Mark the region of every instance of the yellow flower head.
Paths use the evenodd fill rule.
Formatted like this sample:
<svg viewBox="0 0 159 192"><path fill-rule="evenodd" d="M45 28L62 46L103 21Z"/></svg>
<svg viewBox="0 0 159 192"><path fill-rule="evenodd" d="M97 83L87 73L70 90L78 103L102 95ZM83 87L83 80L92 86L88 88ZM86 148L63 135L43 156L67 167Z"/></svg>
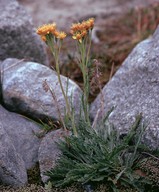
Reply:
<svg viewBox="0 0 159 192"><path fill-rule="evenodd" d="M46 36L41 36L42 41L46 42Z"/></svg>
<svg viewBox="0 0 159 192"><path fill-rule="evenodd" d="M38 35L44 36L48 34L53 34L56 29L56 23L51 23L53 24L46 24L39 27L36 32Z"/></svg>
<svg viewBox="0 0 159 192"><path fill-rule="evenodd" d="M61 39L62 40L66 37L66 33L62 31L58 33L57 38Z"/></svg>
<svg viewBox="0 0 159 192"><path fill-rule="evenodd" d="M60 32L57 30L56 29L53 33L53 35L57 38Z"/></svg>
<svg viewBox="0 0 159 192"><path fill-rule="evenodd" d="M94 18L91 18L87 20L82 22L83 23L76 23L72 24L70 32L73 36L73 40L74 39L81 41L82 41L82 37L83 39L88 33L88 31L93 29L94 25Z"/></svg>
<svg viewBox="0 0 159 192"><path fill-rule="evenodd" d="M73 25L72 23L71 30L73 33L79 31L81 26L81 24L79 23L74 23Z"/></svg>
<svg viewBox="0 0 159 192"><path fill-rule="evenodd" d="M94 26L94 18L91 18L87 20L87 22L89 26L89 27L91 30Z"/></svg>
<svg viewBox="0 0 159 192"><path fill-rule="evenodd" d="M87 29L86 21L83 21L81 24L80 28L82 28L80 30L82 31Z"/></svg>
<svg viewBox="0 0 159 192"><path fill-rule="evenodd" d="M81 33L82 38L83 37L87 35L87 31L85 30L84 29Z"/></svg>
<svg viewBox="0 0 159 192"><path fill-rule="evenodd" d="M78 34L72 36L73 39L78 40L81 44L82 40L82 35L80 33L76 33Z"/></svg>

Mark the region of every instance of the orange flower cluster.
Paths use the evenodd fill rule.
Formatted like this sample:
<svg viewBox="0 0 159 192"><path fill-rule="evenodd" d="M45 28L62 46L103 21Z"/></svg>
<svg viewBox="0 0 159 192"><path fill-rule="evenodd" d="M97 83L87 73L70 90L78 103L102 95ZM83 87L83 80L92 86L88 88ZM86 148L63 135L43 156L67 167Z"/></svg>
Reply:
<svg viewBox="0 0 159 192"><path fill-rule="evenodd" d="M62 32L57 31L56 27L56 23L51 23L53 24L46 24L41 26L37 29L36 33L42 37L40 38L44 41L46 41L46 36L50 34L56 37L57 38L62 40L63 39L66 37L66 33L61 31Z"/></svg>
<svg viewBox="0 0 159 192"><path fill-rule="evenodd" d="M39 35L45 36L45 35L54 33L56 29L56 23L51 23L53 24L46 24L39 27L36 32L37 32L38 36Z"/></svg>
<svg viewBox="0 0 159 192"><path fill-rule="evenodd" d="M77 40L81 43L83 38L88 34L89 30L92 30L94 26L94 18L91 18L87 20L82 22L83 23L78 23L72 24L71 29L72 38Z"/></svg>

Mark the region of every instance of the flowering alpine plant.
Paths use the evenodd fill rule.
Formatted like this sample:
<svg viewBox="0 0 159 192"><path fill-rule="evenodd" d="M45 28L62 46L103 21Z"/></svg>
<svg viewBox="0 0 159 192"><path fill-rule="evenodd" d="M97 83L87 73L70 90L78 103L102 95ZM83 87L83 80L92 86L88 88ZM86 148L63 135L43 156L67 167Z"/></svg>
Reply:
<svg viewBox="0 0 159 192"><path fill-rule="evenodd" d="M84 120L88 123L90 124L88 99L90 87L89 82L89 69L91 65L90 59L91 39L92 32L94 25L94 18L91 18L87 20L80 23L76 23L72 24L70 31L71 34L73 39L76 40L77 47L79 54L78 63L81 70L83 76L84 88L84 92L81 99L84 116ZM53 24L46 24L39 27L36 32L41 38L49 47L54 57L55 61L57 75L61 90L65 100L66 106L66 111L68 116L72 123L72 127L74 135L77 135L77 131L74 119L74 115L71 110L70 104L68 98L61 81L59 63L59 57L62 45L64 38L66 38L66 33L62 31L58 31L57 28L56 23L51 23Z"/></svg>

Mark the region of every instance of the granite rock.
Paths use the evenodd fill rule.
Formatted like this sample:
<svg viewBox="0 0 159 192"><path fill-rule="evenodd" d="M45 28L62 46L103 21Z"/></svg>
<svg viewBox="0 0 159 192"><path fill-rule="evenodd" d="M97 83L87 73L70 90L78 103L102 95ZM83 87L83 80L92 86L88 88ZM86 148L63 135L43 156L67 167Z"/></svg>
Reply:
<svg viewBox="0 0 159 192"><path fill-rule="evenodd" d="M32 121L31 121L25 117L15 113L7 111L6 109L1 106L0 107L0 123L3 128L10 138L17 152L21 157L25 163L26 170L34 166L38 160L38 152L41 140L36 136L41 130L39 126L35 123Z"/></svg>
<svg viewBox="0 0 159 192"><path fill-rule="evenodd" d="M24 161L23 160L17 152L10 138L7 133L4 129L0 121L0 183L1 183L14 186L15 187L17 187L25 185L27 182L27 174Z"/></svg>
<svg viewBox="0 0 159 192"><path fill-rule="evenodd" d="M64 130L60 129L53 131L48 133L42 140L41 145L40 143L39 154L39 161L41 176L43 182L45 183L47 181L48 177L44 174L45 172L50 170L55 167L57 162L60 157L61 153L60 149L58 147L57 143L61 141L60 140L64 139L64 135L65 136L69 134L69 131L65 132Z"/></svg>
<svg viewBox="0 0 159 192"><path fill-rule="evenodd" d="M48 60L45 48L43 43L35 32L35 30L32 24L31 18L27 13L23 7L15 0L0 0L0 11L1 15L0 24L0 40L1 44L0 49L0 60L3 60L9 57L14 57L19 59L23 59L35 61L43 64L48 65Z"/></svg>
<svg viewBox="0 0 159 192"><path fill-rule="evenodd" d="M126 132L134 121L137 114L142 113L144 120L149 122L144 138L145 143L151 147L155 148L159 147L159 96L159 54L158 56L159 49L159 26L155 32L153 36L143 41L136 46L124 62L120 68L109 82L103 89L102 92L104 99L103 109L104 115L114 106L116 106L110 117L110 121L122 132ZM101 105L101 94L99 94L95 100L91 105L90 115L94 119L97 111ZM98 119L102 117L99 116Z"/></svg>
<svg viewBox="0 0 159 192"><path fill-rule="evenodd" d="M45 66L37 63L31 62L25 62L15 59L6 59L2 64L2 84L3 100L4 104L9 110L37 119L43 119L47 118L55 120L59 120L58 107L61 113L61 117L65 115L65 101L61 90L59 85L57 76L56 72ZM82 92L78 85L71 80L63 76L61 76L62 83L65 91L67 89L67 95L69 99L70 103L75 110L75 117L79 117ZM54 99L50 91L46 92L44 82L46 82L51 88L56 97Z"/></svg>

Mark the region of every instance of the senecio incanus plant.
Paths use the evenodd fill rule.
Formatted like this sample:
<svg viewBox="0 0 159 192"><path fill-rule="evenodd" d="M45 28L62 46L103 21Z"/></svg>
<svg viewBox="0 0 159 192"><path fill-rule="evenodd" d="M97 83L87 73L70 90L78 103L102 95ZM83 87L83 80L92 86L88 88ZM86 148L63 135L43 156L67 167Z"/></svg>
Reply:
<svg viewBox="0 0 159 192"><path fill-rule="evenodd" d="M79 66L82 72L84 85L84 92L82 100L83 107L85 119L86 122L90 124L89 114L89 110L88 99L90 86L89 83L89 69L91 65L90 59L90 55L91 41L92 30L94 26L94 18L91 18L86 21L81 22L83 23L72 24L71 29L72 38L76 40L77 46L78 51L80 56L79 59Z"/></svg>
<svg viewBox="0 0 159 192"><path fill-rule="evenodd" d="M94 18L91 18L87 20L80 23L78 23L72 24L70 32L72 35L72 39L76 40L78 52L79 52L79 66L82 72L84 85L84 91L83 95L81 99L84 115L84 120L89 124L90 124L88 99L90 86L89 85L89 76L90 58L91 38L92 30L94 26ZM72 124L73 133L77 136L77 131L76 126L74 120L74 114L72 113L68 98L61 81L59 63L59 57L63 41L63 39L67 36L65 32L61 31L58 31L56 27L56 23L51 23L53 24L46 24L42 26L40 26L37 30L37 34L41 36L41 38L49 47L54 57L55 61L57 75L61 90L65 100L66 106L66 112Z"/></svg>
<svg viewBox="0 0 159 192"><path fill-rule="evenodd" d="M94 26L94 19L92 18L80 23L72 24L70 31L73 39L76 40L77 47L79 54L78 63L83 75L84 88L84 92L81 100L84 114L84 118L81 118L77 126L74 121L74 116L67 95L67 91L65 91L61 81L59 63L59 56L63 41L67 33L58 31L55 23L44 25L38 28L37 31L43 41L49 46L54 57L55 58L56 70L59 82L66 104L66 116L68 116L72 123L73 134L67 137L65 141L61 141L58 146L60 147L62 154L61 158L58 161L56 167L45 173L49 178L47 187L49 188L53 186L60 187L66 186L75 182L80 182L82 185L94 182L103 182L107 184L110 189L110 191L117 192L124 187L129 189L133 188L140 192L145 191L145 189L148 184L152 184L148 179L141 174L137 174L138 168L144 158L143 152L147 154L151 152L149 148L142 143L143 134L147 126L142 121L142 114L138 115L135 122L126 135L125 134L122 138L120 134L109 121L108 117L111 112L110 110L107 115L98 125L98 127L91 126L89 115L89 110L88 99L90 88L90 78L89 74L91 65L90 58L91 38L92 30ZM78 129L78 136L77 133L77 127ZM53 96L55 95L51 92Z"/></svg>

